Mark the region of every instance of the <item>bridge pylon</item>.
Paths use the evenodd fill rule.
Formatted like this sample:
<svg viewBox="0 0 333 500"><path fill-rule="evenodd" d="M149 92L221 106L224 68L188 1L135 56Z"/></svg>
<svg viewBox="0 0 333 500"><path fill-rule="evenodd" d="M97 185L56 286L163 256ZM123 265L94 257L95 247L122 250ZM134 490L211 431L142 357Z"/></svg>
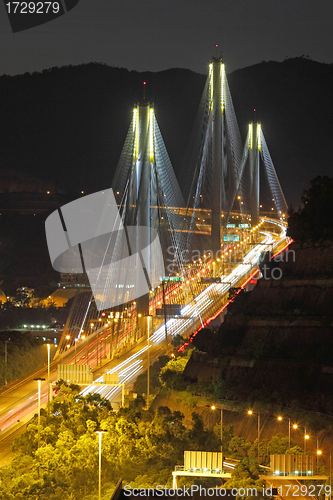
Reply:
<svg viewBox="0 0 333 500"><path fill-rule="evenodd" d="M225 175L226 168L223 142L225 124L224 123L225 118L224 113L224 77L225 69L221 59L213 59L213 61L209 66L210 96L210 106L209 106L211 117L210 131L212 146L212 166L211 215L211 247L215 256L221 247L221 213L223 205L222 192L223 187L222 183L222 179Z"/></svg>
<svg viewBox="0 0 333 500"><path fill-rule="evenodd" d="M249 154L250 178L250 208L251 220L252 226L256 226L259 222L260 186L260 160L261 138L261 126L258 122L257 124L250 123L249 126L248 142Z"/></svg>
<svg viewBox="0 0 333 500"><path fill-rule="evenodd" d="M251 216L251 222L252 226L256 226L259 221L259 213L260 207L264 207L263 210L270 213L273 217L277 214L280 220L286 219L288 208L268 147L260 123L255 123L251 122L249 125L247 138L245 144L242 162L239 175L239 183L238 190L242 193L242 197L244 205L244 211Z"/></svg>
<svg viewBox="0 0 333 500"><path fill-rule="evenodd" d="M109 340L104 342L103 355L113 356L119 347L124 347L146 334L147 315L151 313L149 309L149 292L160 285L162 277L169 275L169 264L173 272L178 272L184 250L183 233L178 230L183 224L185 203L175 175L156 119L154 107L151 101L135 104L130 126L112 183L112 194L115 200L121 224L104 238L101 246L97 240L95 250L102 265L93 269L101 284L98 295L88 292L85 302L81 301L70 315L63 336L60 353L69 348L82 334L97 337L107 329L110 333ZM107 226L109 214L106 206L100 218L99 227ZM96 296L99 302L105 307L96 307ZM170 264L170 256L174 257Z"/></svg>
<svg viewBox="0 0 333 500"><path fill-rule="evenodd" d="M158 126L153 103L146 101L136 104L133 110L133 118L118 166L112 184L113 191L119 196L117 200L124 227L135 226L140 229L137 233L137 248L146 249L148 256L143 263L141 253L137 254L138 264L136 269L142 269L148 283L150 275L155 277L154 284L149 283L150 288L156 287L156 281L170 273L167 267L171 254L174 255L173 269L181 268L179 262L184 246L182 242L182 233L176 231L182 226L183 218L179 213L185 204ZM147 317L150 313L149 308L149 294L147 289L147 293L136 297L137 336L143 336L147 330ZM157 233L163 254L165 269L154 269L156 259L152 247L153 240ZM142 228L151 228L147 231L142 231Z"/></svg>
<svg viewBox="0 0 333 500"><path fill-rule="evenodd" d="M192 177L192 183L188 195L187 214L190 219L187 246L188 250L207 248L208 243L215 257L220 251L224 229L233 218L232 223L242 222L247 224L251 221L252 226L257 226L259 219L260 199L266 197L265 205L270 204L266 211L274 217L276 211L281 220L286 218L288 208L262 130L260 123L250 123L245 144L241 138L223 61L219 58L213 58L209 66L209 71L184 164ZM211 227L210 242L206 234L210 223ZM267 180L269 189L266 190Z"/></svg>
<svg viewBox="0 0 333 500"><path fill-rule="evenodd" d="M126 204L126 208L124 221L126 226L141 226L150 227L151 187L152 172L154 165L154 108L152 103L148 102L144 102L135 106L133 112L133 130L134 134L133 151L133 160L132 173L129 178L128 194ZM149 293L137 298L136 303L136 307L138 315L145 316L149 314ZM144 232L138 231L137 236L138 240L138 244L137 248L149 248L151 244L151 233L147 231ZM143 261L143 271L146 277L150 277L150 259L146 263ZM139 261L136 269L141 269ZM138 253L137 260L141 259Z"/></svg>
<svg viewBox="0 0 333 500"><path fill-rule="evenodd" d="M195 126L192 135L186 160L186 166L193 175L191 188L188 197L188 208L192 213L189 240L194 232L198 232L198 217L196 213L197 208L207 210L207 217L211 222L210 248L215 256L220 254L221 249L223 226L227 225L229 216L236 199L237 189L239 182L239 172L242 159L243 147L227 80L225 66L221 58L213 57L209 67L209 71ZM188 241L188 247L192 247L199 242ZM209 244L206 240L205 245Z"/></svg>

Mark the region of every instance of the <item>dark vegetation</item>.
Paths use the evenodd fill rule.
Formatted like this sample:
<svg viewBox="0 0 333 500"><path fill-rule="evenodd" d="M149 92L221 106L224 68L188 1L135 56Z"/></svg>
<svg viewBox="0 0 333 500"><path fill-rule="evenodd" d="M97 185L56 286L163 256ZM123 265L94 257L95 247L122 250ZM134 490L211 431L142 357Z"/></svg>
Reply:
<svg viewBox="0 0 333 500"><path fill-rule="evenodd" d="M147 80L146 98L155 103L158 120L171 157L176 163L176 170L180 170L181 160L197 110L206 77L187 70L173 69L157 73L139 73L96 63L49 69L39 73L0 77L0 107L2 118L0 126L1 148L0 164L5 168L12 168L26 172L35 177L51 181L60 189L79 193L83 190L91 192L110 186L132 117L132 110L136 101L142 99L142 81Z"/></svg>
<svg viewBox="0 0 333 500"><path fill-rule="evenodd" d="M298 211L291 209L289 214L288 225L288 234L297 241L310 241L317 242L323 240L328 240L333 241L333 179L326 176L322 177L319 176L311 181L311 185L309 189L304 191L301 199L303 204Z"/></svg>
<svg viewBox="0 0 333 500"><path fill-rule="evenodd" d="M166 384L170 389L174 386L179 389L181 383L183 385L185 390L187 384L186 379L183 375L183 372L190 355L190 351L183 353L176 361L177 349L186 341L181 335L177 334L172 339L171 344L173 348L172 359L166 355L161 356L150 366L150 394L154 396L158 393L161 387ZM134 392L142 395L147 393L147 371L143 371L137 378L134 385Z"/></svg>
<svg viewBox="0 0 333 500"><path fill-rule="evenodd" d="M36 500L59 500L88 500L96 498L98 481L98 440L95 430L106 430L102 442L102 470L103 498L109 498L114 487L120 477L133 487L153 487L160 484L171 487L172 481L171 473L175 465L183 463L183 450L218 451L220 446L219 426L213 430L206 429L200 416L193 411L191 425L186 428L183 421L185 417L178 411L173 411L161 405L154 411L143 411L141 400L137 400L135 405L114 413L109 402L96 394L83 397L78 394L79 388L62 384L58 395L52 402L49 413L43 409L41 415L40 446L38 450L37 415L30 424L25 434L15 439L14 449L18 454L11 464L0 469L0 495L3 500ZM228 426L223 433L223 446L228 456L242 459L227 487L240 487L245 480L247 486L258 486L261 492L262 483L259 479L256 460L257 444L233 435L233 426ZM263 440L260 445L261 460L266 464L270 453L287 452L288 439L279 434L270 440ZM207 487L218 483L208 480ZM290 452L302 452L296 446ZM200 479L200 484L206 483Z"/></svg>
<svg viewBox="0 0 333 500"><path fill-rule="evenodd" d="M261 329L256 334L244 325L236 326L231 316L221 328L212 334L208 334L207 330L201 330L192 343L207 354L194 354L184 375L192 378L193 386L187 385L194 392L207 392L210 386L210 392L220 399L247 401L251 404L257 401L298 409L322 412L333 416L333 382L331 373L322 372L323 367L332 364L333 347L332 332L327 330L319 336L314 333L305 340L300 336L281 334L281 328L267 328L267 334ZM199 387L196 375L196 363L203 364L202 371L208 371L211 359L218 358L218 364L213 373L214 383L210 384L211 377L206 378L203 372L199 378ZM206 391L200 391L200 385L206 385Z"/></svg>
<svg viewBox="0 0 333 500"><path fill-rule="evenodd" d="M47 296L49 291L55 288L54 283L58 281L59 274L52 269L47 247L45 233L45 220L48 214L27 215L23 215L14 212L0 217L0 281L3 281L3 287L7 294L15 294L16 289L23 286L35 289L35 297Z"/></svg>
<svg viewBox="0 0 333 500"><path fill-rule="evenodd" d="M42 325L48 328L55 324L64 324L68 314L69 308L67 307L62 308L48 307L16 307L9 302L7 302L0 309L0 328L9 330L20 329L26 324L28 329L32 325L39 325L42 330Z"/></svg>
<svg viewBox="0 0 333 500"><path fill-rule="evenodd" d="M69 309L66 307L58 309L54 307L35 307L23 306L17 307L12 303L8 301L0 307L0 387L4 385L5 381L5 341L10 339L7 344L7 382L9 383L20 377L25 376L44 365L47 359L47 353L43 337L48 341L49 337L52 339L58 335L53 334L53 329L65 323ZM34 331L29 331L32 325L34 326Z"/></svg>
<svg viewBox="0 0 333 500"><path fill-rule="evenodd" d="M179 380L174 378L175 383L165 382L168 387L183 391L184 385L193 393L211 394L221 399L225 399L281 405L294 409L303 409L320 412L333 416L333 321L332 310L333 248L332 244L333 228L332 218L333 208L333 178L317 177L311 182L311 186L302 196L303 206L297 211L291 211L289 233L297 241L291 246L289 255L283 254L272 264L281 268L283 278L278 280L261 279L251 293L241 293L229 307L224 323L215 332L205 327L192 338L191 345L196 349Z"/></svg>
<svg viewBox="0 0 333 500"><path fill-rule="evenodd" d="M165 355L166 356L161 356L151 365L150 370L150 390L152 394L156 394L161 386L159 378L160 371L162 367L164 367L169 360L169 357ZM134 392L142 395L147 393L147 370L138 376L135 382L134 387Z"/></svg>
<svg viewBox="0 0 333 500"><path fill-rule="evenodd" d="M0 387L4 385L6 376L8 383L21 377L22 376L34 371L38 368L44 365L47 360L47 351L44 343L41 337L36 340L36 334L29 332L9 331L11 332L0 331ZM5 341L7 341L7 369L5 363Z"/></svg>
<svg viewBox="0 0 333 500"><path fill-rule="evenodd" d="M103 437L103 482L106 488L112 488L121 476L127 484L149 486L156 484L164 484L172 480L171 472L175 464L182 461L183 449L210 449L214 446L215 436L213 432L205 430L200 417L194 413L192 427L186 430L183 424L183 416L178 412L172 412L166 407L159 407L155 413L142 411L139 399L137 405L129 409L122 409L117 414L111 411L110 403L97 395L80 396L70 388L63 386L61 393L52 403L49 418L46 409L42 411L41 448L37 449L36 417L28 427L26 434L15 440L14 450L21 453L12 463L11 467L3 467L0 472L0 496L4 499L35 499L38 494L40 499L75 499L92 498L96 493L98 473L98 443L95 430L102 429L108 432Z"/></svg>

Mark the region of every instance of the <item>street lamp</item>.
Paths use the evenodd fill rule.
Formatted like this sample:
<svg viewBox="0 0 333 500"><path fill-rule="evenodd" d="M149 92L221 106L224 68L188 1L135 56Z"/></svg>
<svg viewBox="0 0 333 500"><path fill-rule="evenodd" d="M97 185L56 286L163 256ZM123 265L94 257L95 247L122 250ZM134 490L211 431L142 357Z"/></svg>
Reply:
<svg viewBox="0 0 333 500"><path fill-rule="evenodd" d="M259 412L257 413L258 419L258 466L259 464L259 458L260 442L260 414ZM253 415L253 411L252 410L248 410L248 415Z"/></svg>
<svg viewBox="0 0 333 500"><path fill-rule="evenodd" d="M75 359L74 363L76 366L76 346L79 339L77 338L74 339L75 343L74 341L75 349Z"/></svg>
<svg viewBox="0 0 333 500"><path fill-rule="evenodd" d="M5 386L7 386L7 358L8 356L7 345L10 340L10 338L7 340L5 340Z"/></svg>
<svg viewBox="0 0 333 500"><path fill-rule="evenodd" d="M96 431L96 432L99 436L99 489L98 500L101 500L101 461L102 443L102 434L106 433L106 431Z"/></svg>
<svg viewBox="0 0 333 500"><path fill-rule="evenodd" d="M331 500L332 496L332 454L330 450L329 459L329 471L330 496L329 495L330 500ZM318 449L318 440L317 438L317 442L316 461L316 465L317 469L316 473L318 474L318 456L320 456L324 453L322 451ZM325 498L329 498L328 497L325 490Z"/></svg>
<svg viewBox="0 0 333 500"><path fill-rule="evenodd" d="M291 443L291 421L289 417L288 419L288 448L290 451ZM295 431L298 427L298 425L297 424L293 424L292 427ZM281 416L279 416L277 417L278 421L282 421L283 419L283 417Z"/></svg>
<svg viewBox="0 0 333 500"><path fill-rule="evenodd" d="M47 344L48 360L48 379L47 377L48 385L48 415L49 415L50 397L50 346L51 348L50 344Z"/></svg>
<svg viewBox="0 0 333 500"><path fill-rule="evenodd" d="M39 381L38 382L38 449L40 445L40 418L41 400L41 381L45 381L45 378L37 378L33 380Z"/></svg>
<svg viewBox="0 0 333 500"><path fill-rule="evenodd" d="M221 411L220 424L220 433L221 445L222 463L222 470L223 468L223 407L219 407L220 411ZM212 405L211 408L213 411L218 408L214 405Z"/></svg>
<svg viewBox="0 0 333 500"><path fill-rule="evenodd" d="M290 449L290 433L291 429L290 418L289 419L289 451ZM295 430L299 427L298 426L297 424L293 424L292 428Z"/></svg>

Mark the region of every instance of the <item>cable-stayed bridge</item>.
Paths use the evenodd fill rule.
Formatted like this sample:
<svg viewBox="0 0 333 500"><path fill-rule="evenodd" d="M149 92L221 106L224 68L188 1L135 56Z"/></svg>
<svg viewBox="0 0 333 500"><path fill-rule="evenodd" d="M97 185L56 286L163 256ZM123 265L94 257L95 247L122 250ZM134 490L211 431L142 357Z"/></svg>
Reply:
<svg viewBox="0 0 333 500"><path fill-rule="evenodd" d="M117 373L121 383L130 383L147 364L148 351L151 359L168 350L172 336L179 334L186 338L220 313L228 304L230 288L241 288L257 273L260 256L264 251L278 252L287 244L286 227L287 206L260 123L250 123L247 128L247 138L242 142L222 59L214 58L211 64L186 158L183 167L188 173L189 180L185 203L156 119L153 103L144 101L134 106L132 119L112 185L113 194L119 214L118 232L107 237L107 211L98 223L100 233L104 235L100 271L93 276L86 269L91 286L79 288L75 296L51 370L50 381L57 380L56 364L88 365L97 374L94 379L102 382L102 371ZM0 428L5 429L23 412L27 417L34 408L31 400L10 414L0 410ZM121 388L89 385L84 391L96 390L111 399L120 397ZM150 252L157 240L162 254L164 266L162 272L155 250ZM131 264L129 273L127 267L116 264L126 257ZM117 305L111 305L105 300L111 294L118 300ZM140 293L131 294L132 282L134 287L140 283ZM125 228L149 228L145 231L130 231ZM47 401L46 386L41 401ZM29 397L36 393L30 389Z"/></svg>
<svg viewBox="0 0 333 500"><path fill-rule="evenodd" d="M110 358L147 335L148 315L158 330L163 322L167 336L178 332L185 336L201 326L223 306L224 298L229 288L245 280L256 266L261 252L276 245L278 240L285 241L285 219L287 212L287 205L260 124L249 123L246 141L242 143L223 62L215 57L211 63L190 144L190 153L184 161L191 180L187 203L185 203L170 161L156 118L153 104L145 101L136 105L133 110L133 116L112 185L122 221L124 226L143 226L152 228L157 232L163 252L165 271L158 286L149 286L146 293L131 301L123 300L122 304L99 313L91 293L87 292L76 297L58 349L57 356L74 345L76 339L100 336L108 338L98 356ZM179 304L177 319L168 319L165 313L169 304ZM143 267L147 276L156 275L153 258ZM209 277L221 277L226 283L207 286ZM151 244L151 234L147 232L140 244L147 249ZM205 304L197 303L202 294L207 298ZM109 292L107 282L102 292L107 296ZM276 237L276 227L280 228L281 238ZM260 214L266 211L266 218L260 218ZM261 185L268 187L265 193ZM117 242L113 242L113 248L117 248ZM230 279L229 272L236 273Z"/></svg>

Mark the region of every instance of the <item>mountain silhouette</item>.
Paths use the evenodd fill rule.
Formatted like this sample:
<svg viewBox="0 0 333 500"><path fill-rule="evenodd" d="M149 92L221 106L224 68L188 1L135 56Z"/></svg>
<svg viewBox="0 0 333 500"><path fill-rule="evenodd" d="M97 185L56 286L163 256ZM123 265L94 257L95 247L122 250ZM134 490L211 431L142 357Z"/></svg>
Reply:
<svg viewBox="0 0 333 500"><path fill-rule="evenodd" d="M154 102L156 116L172 162L181 186L185 188L188 167L182 163L207 76L184 69L171 69L157 73L131 71L98 63L47 69L39 73L0 77L0 167L47 179L59 190L94 192L110 186L130 123L134 103L143 98L142 82L146 81L146 99ZM242 137L245 141L249 121L255 119L260 121L283 189L288 203L299 204L302 190L308 187L310 179L318 175L331 175L333 117L333 97L331 89L333 65L314 62L303 56L281 62L265 62L235 71L227 76Z"/></svg>

